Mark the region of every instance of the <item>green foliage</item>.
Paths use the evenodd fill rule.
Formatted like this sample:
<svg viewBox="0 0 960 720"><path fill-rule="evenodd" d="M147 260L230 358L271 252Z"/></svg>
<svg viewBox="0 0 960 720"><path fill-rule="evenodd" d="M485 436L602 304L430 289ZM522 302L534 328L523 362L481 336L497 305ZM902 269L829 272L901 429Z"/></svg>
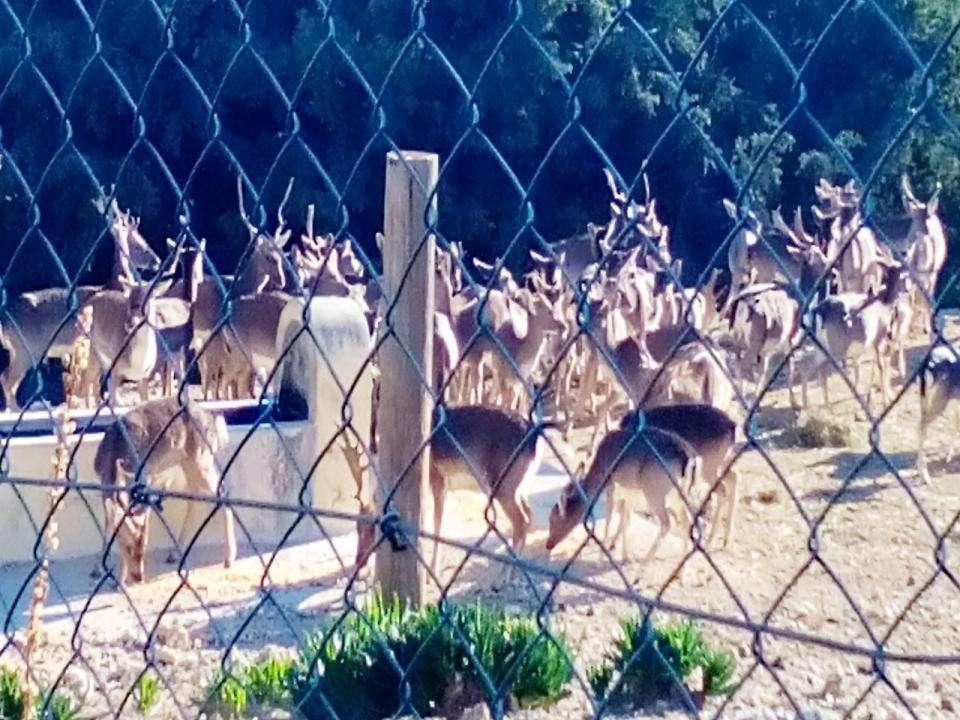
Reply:
<svg viewBox="0 0 960 720"><path fill-rule="evenodd" d="M227 718L239 718L243 717L248 707L248 693L240 679L233 675L221 671L214 679L212 687L212 704L214 709Z"/></svg>
<svg viewBox="0 0 960 720"><path fill-rule="evenodd" d="M23 698L19 674L10 668L4 666L0 671L0 720L21 720L23 712Z"/></svg>
<svg viewBox="0 0 960 720"><path fill-rule="evenodd" d="M145 673L138 679L134 695L139 713L146 714L155 706L159 696L160 689L158 678L154 675Z"/></svg>
<svg viewBox="0 0 960 720"><path fill-rule="evenodd" d="M49 720L77 720L80 716L80 708L73 703L69 698L63 695L55 694L50 700L46 715Z"/></svg>
<svg viewBox="0 0 960 720"><path fill-rule="evenodd" d="M435 714L441 709L491 700L491 693L508 695L522 706L547 704L561 697L572 674L563 642L546 638L533 618L513 615L480 604L451 607L446 616L434 605L411 611L396 600L387 601L377 595L359 612L351 615L328 633L316 633L303 649L301 661L294 676L294 698L304 715L312 720L331 718L327 703L339 717L360 720L386 717L412 710L422 715Z"/></svg>
<svg viewBox="0 0 960 720"><path fill-rule="evenodd" d="M215 677L207 694L207 704L222 716L229 718L245 717L254 709L285 707L289 706L291 699L291 682L294 663L292 659L274 656L253 664L243 665L229 672L221 670Z"/></svg>
<svg viewBox="0 0 960 720"><path fill-rule="evenodd" d="M294 667L294 661L288 658L278 657L271 657L261 662L253 664L243 669L240 674L240 680L249 695L258 703L263 706L275 707L282 706L289 703L291 696L291 680Z"/></svg>
<svg viewBox="0 0 960 720"><path fill-rule="evenodd" d="M276 78L277 86L248 52L236 57L235 17L225 3L161 3L172 12L173 48L208 98L216 96L220 136L258 188L265 183L263 205L269 218L291 175L297 179L286 215L296 226L309 202L317 204L317 229L334 229L341 221L338 192L349 212L348 229L374 255L373 233L381 227L385 141L378 139L380 109L388 136L401 146L434 150L444 158L438 221L445 236L488 258L505 250L525 220L522 195L529 190L537 229L547 239L563 238L607 217L608 194L600 172L604 162L577 129L563 134L575 111L566 89L575 81L577 118L625 178L632 181L644 165L684 267L699 271L728 226L718 201L734 192L724 165L740 180L753 176L749 197L755 206L809 205L814 180L821 176L844 181L851 167L868 177L923 94L920 78L898 39L866 3L849 3L832 31L819 38L837 8L835 0L751 4L764 30L743 12L733 11L714 29L725 3L720 0L662 0L623 7L619 0L524 0L520 18L504 0L433 0L423 8L427 42L407 42L416 26L408 7L388 0L363 0L327 5L304 0L251 5L248 19L253 45ZM208 249L221 272L233 270L246 239L231 191L236 171L211 138L210 112L190 81L170 62L151 74L164 48L159 17L116 0L104 0L98 27L106 57L141 106L134 114L110 78L96 66L78 78L92 47L82 17L45 2L30 17L32 57L62 102L73 90L86 101L69 107L73 140L101 181L115 181L122 203L143 214L146 234L154 240L178 233L178 198L165 172L185 187L193 233L209 239ZM4 111L6 149L31 188L45 171L41 195L42 228L71 275L79 271L103 228L89 201L99 191L71 150L53 158L63 123L33 73L15 73ZM883 213L900 212L896 179L904 169L916 176L918 193L930 193L936 181L944 183L943 212L949 223L960 222L960 158L954 133L927 110L880 170L873 200ZM960 10L944 0L890 0L892 18L925 59L944 40ZM936 98L950 121L960 122L960 43L948 44L935 65ZM0 197L7 198L0 233L19 241L32 218L31 200L7 165L0 173ZM7 275L16 290L65 283L55 265L22 253ZM779 52L803 68L804 107L778 132L797 105L800 89ZM142 146L131 154L139 114L164 168ZM16 66L23 42L0 43L0 72ZM288 147L291 120L276 87L295 100L300 134ZM93 275L103 280L110 260L103 241L92 257ZM509 165L516 183L478 133L469 133L475 108L483 135ZM338 191L332 192L298 143L306 143ZM675 78L694 58L680 96ZM16 241L0 249L0 265L8 260ZM686 119L673 124L679 107L687 107ZM322 43L333 25L337 42ZM809 110L823 131L803 117Z"/></svg>
<svg viewBox="0 0 960 720"><path fill-rule="evenodd" d="M23 691L20 675L14 669L7 667L0 667L0 720L21 720L23 716L24 704ZM38 714L46 701L48 706L42 716L42 720L75 720L79 717L80 709L74 702L64 695L56 693L51 696L43 696L37 700L37 712Z"/></svg>
<svg viewBox="0 0 960 720"><path fill-rule="evenodd" d="M621 636L616 640L614 649L601 664L588 670L588 680L597 699L605 699L615 705L623 704L644 705L663 699L679 697L680 682L686 681L698 667L702 672L704 693L710 695L729 693L736 663L730 653L710 647L696 622L687 620L657 628L647 619L642 621L632 620L623 622Z"/></svg>

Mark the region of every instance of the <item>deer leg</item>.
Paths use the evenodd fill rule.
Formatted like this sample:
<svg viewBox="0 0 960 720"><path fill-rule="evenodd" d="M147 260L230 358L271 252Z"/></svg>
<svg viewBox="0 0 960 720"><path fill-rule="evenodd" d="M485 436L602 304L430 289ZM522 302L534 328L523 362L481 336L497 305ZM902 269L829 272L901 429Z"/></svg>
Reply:
<svg viewBox="0 0 960 720"><path fill-rule="evenodd" d="M672 522L670 513L666 506L665 497L661 497L659 505L656 509L655 516L659 524L659 531L657 537L644 557L642 562L646 563L654 557L663 540L670 531Z"/></svg>
<svg viewBox="0 0 960 720"><path fill-rule="evenodd" d="M230 568L236 560L237 552L234 523L234 513L230 506L226 505L222 507L223 515L223 522L225 549L225 554L223 564L224 568Z"/></svg>
<svg viewBox="0 0 960 720"><path fill-rule="evenodd" d="M791 354L788 361L788 392L789 402L792 409L797 410L800 408L796 398L795 388L796 380L796 363L794 355Z"/></svg>
<svg viewBox="0 0 960 720"><path fill-rule="evenodd" d="M820 381L823 398L824 407L829 407L830 403L829 399L828 384L828 374L829 370L825 362L821 365L820 372Z"/></svg>
<svg viewBox="0 0 960 720"><path fill-rule="evenodd" d="M624 544L624 535L632 513L632 509L627 506L626 499L621 497L615 504L611 501L611 505L607 514L607 527L609 528L605 533L609 538L609 543L605 537L604 542L611 551L615 549L618 543ZM612 529L614 521L614 511L617 519L616 531L611 533L609 529Z"/></svg>
<svg viewBox="0 0 960 720"><path fill-rule="evenodd" d="M433 498L433 531L436 537L433 548L431 559L431 570L436 577L438 571L438 567L440 543L439 539L442 535L442 523L446 489L444 477L432 463L429 470L429 483Z"/></svg>
<svg viewBox="0 0 960 720"><path fill-rule="evenodd" d="M955 452L955 443L951 442L948 444L945 458L945 462L949 464L953 460ZM954 410L954 428L960 428L960 405L955 405Z"/></svg>
<svg viewBox="0 0 960 720"><path fill-rule="evenodd" d="M498 498L498 502L511 523L512 531L512 544L514 553L519 556L523 551L530 522L529 513L525 511L524 501L515 494ZM512 580L515 575L516 565L510 562L510 569L507 579Z"/></svg>
<svg viewBox="0 0 960 720"><path fill-rule="evenodd" d="M179 560L187 545L188 541L187 533L189 527L192 527L192 520L194 512L194 503L191 501L186 501L186 506L177 536L175 547L171 547L164 561L168 564L174 564Z"/></svg>
<svg viewBox="0 0 960 720"><path fill-rule="evenodd" d="M918 473L922 484L930 484L930 479L925 452L925 442L927 426L929 422L927 403L922 388L919 394L920 403L917 445L918 449L917 464Z"/></svg>
<svg viewBox="0 0 960 720"><path fill-rule="evenodd" d="M892 355L889 359L889 363L883 358L878 349L876 361L885 404L891 401L893 397L893 381L891 373L892 365Z"/></svg>
<svg viewBox="0 0 960 720"><path fill-rule="evenodd" d="M117 532L118 522L118 510L116 502L111 498L104 494L103 501L103 514L104 522L102 542L102 551L100 563L105 566L108 560L109 544L112 536ZM90 573L90 577L96 579L101 576L101 567L96 563Z"/></svg>
<svg viewBox="0 0 960 720"><path fill-rule="evenodd" d="M19 410L20 408L16 398L16 391L25 374L25 370L20 367L20 363L14 361L15 358L14 351L11 351L9 365L0 375L0 385L2 387L5 398L5 404L7 411Z"/></svg>
<svg viewBox="0 0 960 720"><path fill-rule="evenodd" d="M740 480L738 472L731 468L727 472L722 482L724 500L726 504L723 520L724 526L724 534L721 548L727 549L732 534L734 530L736 507L738 503L739 484ZM721 517L717 517L718 524Z"/></svg>

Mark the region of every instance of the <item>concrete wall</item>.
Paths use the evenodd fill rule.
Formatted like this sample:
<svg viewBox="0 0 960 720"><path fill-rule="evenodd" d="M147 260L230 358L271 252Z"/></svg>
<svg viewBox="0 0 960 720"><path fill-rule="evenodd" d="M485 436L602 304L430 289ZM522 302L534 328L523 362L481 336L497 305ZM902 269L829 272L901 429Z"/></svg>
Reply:
<svg viewBox="0 0 960 720"><path fill-rule="evenodd" d="M277 331L281 344L292 346L281 377L308 399L309 421L261 425L251 433L251 426L230 426L230 445L218 455L230 498L298 505L305 478L313 467L303 501L316 507L350 512L356 511L354 482L335 440L344 415L350 416L364 442L368 440L371 405L371 382L369 369L356 378L371 346L365 319L352 300L316 299L310 307L309 323L303 323L304 305L294 300ZM17 485L0 479L0 563L29 560L48 510L47 487ZM101 551L102 501L99 491L70 491L57 511L60 545L55 558L86 557ZM261 550L272 550L295 521L298 513L254 508L238 508L237 537L241 550L252 538ZM53 436L11 438L5 455L10 477L41 479L52 477ZM92 464L102 433L87 434L76 452L76 479L96 483ZM318 540L323 534L310 518L301 521L288 543ZM221 518L213 517L198 541L199 546L222 546ZM185 506L183 501L165 501L163 516L175 534L179 529ZM173 539L156 517L151 520L150 548L173 546ZM335 536L354 530L351 522L324 521L324 529ZM213 505L205 505L195 514L196 526L207 517ZM352 388L345 405L346 388Z"/></svg>

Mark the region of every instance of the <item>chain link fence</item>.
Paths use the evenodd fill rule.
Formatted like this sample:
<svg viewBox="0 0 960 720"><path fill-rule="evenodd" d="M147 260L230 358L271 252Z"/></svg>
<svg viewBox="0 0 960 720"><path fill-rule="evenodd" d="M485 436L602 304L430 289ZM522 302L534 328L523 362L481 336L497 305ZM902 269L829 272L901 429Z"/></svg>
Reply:
<svg viewBox="0 0 960 720"><path fill-rule="evenodd" d="M698 1L311 2L0 0L0 153L4 434L1 486L0 717L601 717L951 717L960 705L960 587L956 560L960 495L949 404L960 392L950 228L958 210L958 13L936 0L781 3Z"/></svg>

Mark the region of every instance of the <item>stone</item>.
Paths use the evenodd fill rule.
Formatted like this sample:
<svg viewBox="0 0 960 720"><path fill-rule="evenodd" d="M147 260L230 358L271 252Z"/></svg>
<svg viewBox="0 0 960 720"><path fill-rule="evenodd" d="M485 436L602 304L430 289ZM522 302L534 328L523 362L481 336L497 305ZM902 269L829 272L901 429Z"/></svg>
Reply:
<svg viewBox="0 0 960 720"><path fill-rule="evenodd" d="M466 708L460 716L460 720L491 720L491 715L488 705L484 702L480 702L470 707Z"/></svg>

